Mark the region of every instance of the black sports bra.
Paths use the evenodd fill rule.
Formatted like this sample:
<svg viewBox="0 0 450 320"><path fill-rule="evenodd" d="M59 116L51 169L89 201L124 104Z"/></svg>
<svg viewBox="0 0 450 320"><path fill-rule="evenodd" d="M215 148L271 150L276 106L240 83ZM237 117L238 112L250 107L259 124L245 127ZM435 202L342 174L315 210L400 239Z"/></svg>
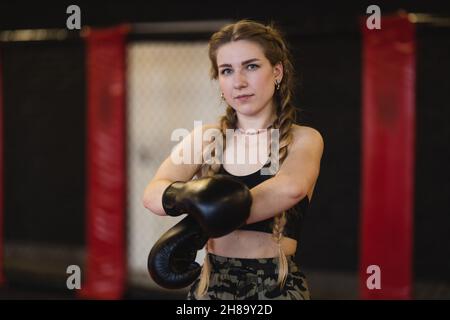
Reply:
<svg viewBox="0 0 450 320"><path fill-rule="evenodd" d="M286 213L286 223L283 231L283 235L296 240L299 241L300 232L303 218L307 211L310 204L308 196L306 196ZM224 169L222 164L218 173L221 174L232 176L243 182L250 189L263 182L273 177L275 175L264 175L260 173L262 169L270 165L270 158L267 163L259 170L248 175L238 176L233 175ZM272 233L273 228L274 218L270 218L265 220L250 224L245 225L239 228L241 230L247 230L264 232L268 233Z"/></svg>

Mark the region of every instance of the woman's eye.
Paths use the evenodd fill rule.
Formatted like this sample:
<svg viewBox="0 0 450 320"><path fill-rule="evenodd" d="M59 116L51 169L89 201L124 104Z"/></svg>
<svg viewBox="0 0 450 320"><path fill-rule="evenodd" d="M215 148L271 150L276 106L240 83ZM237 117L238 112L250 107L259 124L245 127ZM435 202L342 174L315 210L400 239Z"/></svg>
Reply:
<svg viewBox="0 0 450 320"><path fill-rule="evenodd" d="M249 64L247 67L247 69L252 70L259 68L260 67L256 64Z"/></svg>
<svg viewBox="0 0 450 320"><path fill-rule="evenodd" d="M226 75L230 73L231 71L232 70L228 68L226 69L222 69L221 72L222 75Z"/></svg>

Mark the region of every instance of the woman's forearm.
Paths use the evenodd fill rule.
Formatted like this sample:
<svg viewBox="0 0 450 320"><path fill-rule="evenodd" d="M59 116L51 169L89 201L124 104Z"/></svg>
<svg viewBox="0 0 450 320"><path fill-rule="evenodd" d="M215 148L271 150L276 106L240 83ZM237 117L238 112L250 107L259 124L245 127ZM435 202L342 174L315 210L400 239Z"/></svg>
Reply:
<svg viewBox="0 0 450 320"><path fill-rule="evenodd" d="M162 206L162 196L165 190L173 181L167 180L156 180L149 183L144 192L143 199L143 203L145 207L152 212L158 215L166 215L166 214Z"/></svg>
<svg viewBox="0 0 450 320"><path fill-rule="evenodd" d="M253 223L268 219L292 207L306 195L306 191L299 189L294 189L288 178L276 177L269 179L262 183L251 189L253 200L249 219L247 220L247 224Z"/></svg>

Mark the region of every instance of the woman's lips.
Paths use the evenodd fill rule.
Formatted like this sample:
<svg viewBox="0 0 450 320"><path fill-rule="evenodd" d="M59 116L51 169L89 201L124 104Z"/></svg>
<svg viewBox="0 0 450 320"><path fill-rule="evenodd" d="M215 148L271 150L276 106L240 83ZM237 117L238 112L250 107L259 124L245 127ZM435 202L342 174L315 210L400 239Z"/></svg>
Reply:
<svg viewBox="0 0 450 320"><path fill-rule="evenodd" d="M253 94L249 95L242 95L235 98L237 100L241 102L249 100L253 95Z"/></svg>

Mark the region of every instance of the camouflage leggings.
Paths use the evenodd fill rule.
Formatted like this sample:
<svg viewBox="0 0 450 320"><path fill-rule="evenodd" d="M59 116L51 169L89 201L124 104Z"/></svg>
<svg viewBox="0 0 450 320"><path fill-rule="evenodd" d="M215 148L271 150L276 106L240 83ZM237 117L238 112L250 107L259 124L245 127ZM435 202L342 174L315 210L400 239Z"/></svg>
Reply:
<svg viewBox="0 0 450 320"><path fill-rule="evenodd" d="M207 293L201 297L197 296L195 292L199 282L199 278L194 282L189 291L187 298L189 300L263 300L267 299L286 300L306 300L310 299L309 291L305 276L299 269L292 256L287 256L289 269L285 285L281 290L277 282L277 264L278 258L245 259L223 257L208 253L208 257L211 264L211 270L210 281Z"/></svg>

